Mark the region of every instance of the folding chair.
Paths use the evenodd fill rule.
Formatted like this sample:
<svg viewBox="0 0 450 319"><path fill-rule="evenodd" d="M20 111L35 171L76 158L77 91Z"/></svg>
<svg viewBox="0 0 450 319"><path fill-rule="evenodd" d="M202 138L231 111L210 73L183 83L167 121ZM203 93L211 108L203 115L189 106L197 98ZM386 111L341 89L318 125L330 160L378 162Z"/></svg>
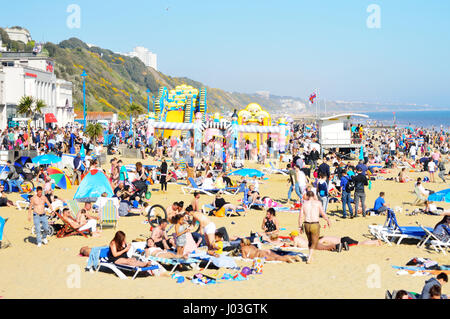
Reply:
<svg viewBox="0 0 450 319"><path fill-rule="evenodd" d="M90 230L79 231L78 229L73 228L70 224L62 215L57 212L55 212L64 224L62 228L62 229L59 230L57 234L57 238L63 238L75 235L82 235L82 236L87 238L87 234L89 234Z"/></svg>
<svg viewBox="0 0 450 319"><path fill-rule="evenodd" d="M102 230L103 224L109 224L116 229L118 221L118 210L114 204L113 200L108 200L101 210L100 223L100 227Z"/></svg>
<svg viewBox="0 0 450 319"><path fill-rule="evenodd" d="M428 229L424 227L417 222L416 222L418 226L424 230L427 235L426 236L423 240L421 240L417 246L418 248L422 248L424 245L429 244L435 251L439 253L442 252L445 256L446 254L446 250L450 248L450 240L445 242L441 240Z"/></svg>

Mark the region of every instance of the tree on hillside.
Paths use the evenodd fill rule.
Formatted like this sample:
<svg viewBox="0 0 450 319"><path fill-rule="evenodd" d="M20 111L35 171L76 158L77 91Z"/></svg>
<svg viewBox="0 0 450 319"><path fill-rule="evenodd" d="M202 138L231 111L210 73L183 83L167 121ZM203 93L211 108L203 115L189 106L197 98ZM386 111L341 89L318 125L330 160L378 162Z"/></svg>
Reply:
<svg viewBox="0 0 450 319"><path fill-rule="evenodd" d="M96 142L103 134L103 128L102 124L98 123L92 124L94 123L90 123L86 128L86 133L90 138L92 142L92 140Z"/></svg>
<svg viewBox="0 0 450 319"><path fill-rule="evenodd" d="M129 105L127 108L125 113L129 116L136 118L137 117L145 112L144 108L141 105L133 103L134 104Z"/></svg>

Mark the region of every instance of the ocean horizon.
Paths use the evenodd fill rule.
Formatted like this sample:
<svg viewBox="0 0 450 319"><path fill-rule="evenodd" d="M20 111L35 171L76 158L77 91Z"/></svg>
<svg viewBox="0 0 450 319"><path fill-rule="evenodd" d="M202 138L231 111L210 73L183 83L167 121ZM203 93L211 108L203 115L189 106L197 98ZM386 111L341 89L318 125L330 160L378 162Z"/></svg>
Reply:
<svg viewBox="0 0 450 319"><path fill-rule="evenodd" d="M413 127L420 127L431 128L433 127L438 129L442 126L445 130L450 127L450 110L428 110L424 111L395 111L395 123L394 120L394 114L392 111L376 112L360 112L369 116L369 121L376 121L386 125L391 125L395 124L400 127L412 126Z"/></svg>

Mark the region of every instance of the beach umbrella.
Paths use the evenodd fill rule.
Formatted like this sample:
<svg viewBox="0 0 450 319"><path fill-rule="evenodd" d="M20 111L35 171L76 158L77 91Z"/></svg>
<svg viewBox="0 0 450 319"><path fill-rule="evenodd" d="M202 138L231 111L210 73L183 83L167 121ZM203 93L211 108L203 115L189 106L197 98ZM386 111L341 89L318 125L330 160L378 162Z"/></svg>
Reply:
<svg viewBox="0 0 450 319"><path fill-rule="evenodd" d="M39 165L48 165L61 162L61 158L53 154L45 154L36 157L32 159L32 162Z"/></svg>
<svg viewBox="0 0 450 319"><path fill-rule="evenodd" d="M17 167L23 167L28 163L32 163L32 161L30 157L23 156L21 157L17 160L15 161L14 165Z"/></svg>
<svg viewBox="0 0 450 319"><path fill-rule="evenodd" d="M264 176L264 173L260 171L255 169L243 168L230 173L229 175L233 175L249 177L253 177L255 176L260 177Z"/></svg>
<svg viewBox="0 0 450 319"><path fill-rule="evenodd" d="M443 201L449 203L450 201L450 188L448 189L442 190L429 195L428 200L431 201Z"/></svg>
<svg viewBox="0 0 450 319"><path fill-rule="evenodd" d="M70 179L65 175L63 171L58 168L54 167L49 167L47 170L48 173L50 178L55 181L55 185L62 189L70 189L72 185Z"/></svg>

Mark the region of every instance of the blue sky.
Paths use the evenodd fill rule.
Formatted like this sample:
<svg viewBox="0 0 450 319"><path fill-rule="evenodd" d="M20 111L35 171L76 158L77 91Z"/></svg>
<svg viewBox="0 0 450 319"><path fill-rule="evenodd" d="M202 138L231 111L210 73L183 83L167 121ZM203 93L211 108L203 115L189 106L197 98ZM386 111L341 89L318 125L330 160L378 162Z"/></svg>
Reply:
<svg viewBox="0 0 450 319"><path fill-rule="evenodd" d="M28 28L34 39L57 43L71 37L77 37L86 42L116 51L127 52L137 45L142 45L157 53L159 70L171 76L186 76L216 88L247 93L264 90L274 94L307 97L313 89L318 88L323 99L392 103L406 103L427 104L438 107L450 107L450 18L450 1L386 0L319 0L315 1L287 0L229 0L225 1L211 0L178 1L172 0L89 1L79 0L38 1L27 0L19 4L12 1L1 4L0 21L2 27L18 25ZM70 29L66 26L67 6L75 3L81 7L81 29ZM370 14L366 11L369 4L378 4L381 10L381 29L367 28L366 21Z"/></svg>

